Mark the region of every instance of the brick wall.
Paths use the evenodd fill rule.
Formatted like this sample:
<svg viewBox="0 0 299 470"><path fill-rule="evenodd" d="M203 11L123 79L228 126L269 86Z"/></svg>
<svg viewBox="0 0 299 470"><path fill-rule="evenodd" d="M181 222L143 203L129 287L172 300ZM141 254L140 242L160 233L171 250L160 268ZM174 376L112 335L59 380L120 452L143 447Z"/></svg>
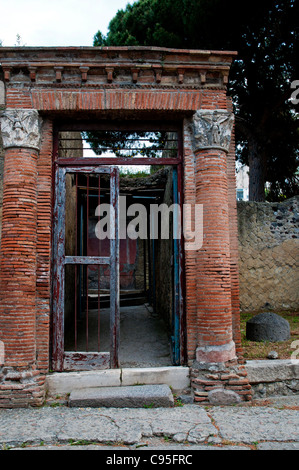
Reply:
<svg viewBox="0 0 299 470"><path fill-rule="evenodd" d="M4 152L2 140L1 131L0 132L0 243L1 241L1 236L2 220L2 216L3 198L3 180L4 160Z"/></svg>
<svg viewBox="0 0 299 470"><path fill-rule="evenodd" d="M3 180L4 160L4 152L2 139L1 132L1 128L0 131L0 242L1 240L2 216L3 194ZM1 110L5 108L5 93L4 82L0 80L0 112L1 114Z"/></svg>
<svg viewBox="0 0 299 470"><path fill-rule="evenodd" d="M299 196L280 203L266 203L238 202L239 264L240 288L240 303L242 311L254 311L269 308L277 310L292 309L299 309L299 215L298 210Z"/></svg>

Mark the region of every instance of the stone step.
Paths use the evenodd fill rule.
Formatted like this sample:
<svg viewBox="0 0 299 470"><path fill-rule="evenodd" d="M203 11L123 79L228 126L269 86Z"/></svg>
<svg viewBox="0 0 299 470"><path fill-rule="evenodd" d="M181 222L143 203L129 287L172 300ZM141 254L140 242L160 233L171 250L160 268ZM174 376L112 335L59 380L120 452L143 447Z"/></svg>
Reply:
<svg viewBox="0 0 299 470"><path fill-rule="evenodd" d="M162 384L160 385L143 385L131 386L109 387L101 387L80 389L72 391L70 394L68 403L70 407L101 407L124 408L164 407L170 407L174 406L174 399L170 387L167 385Z"/></svg>
<svg viewBox="0 0 299 470"><path fill-rule="evenodd" d="M46 386L49 397L65 396L73 391L85 388L112 387L143 385L158 385L165 384L171 387L174 392L178 394L185 389L189 389L190 385L189 368L180 366L171 366L169 367L128 368L69 372L57 372L46 375Z"/></svg>

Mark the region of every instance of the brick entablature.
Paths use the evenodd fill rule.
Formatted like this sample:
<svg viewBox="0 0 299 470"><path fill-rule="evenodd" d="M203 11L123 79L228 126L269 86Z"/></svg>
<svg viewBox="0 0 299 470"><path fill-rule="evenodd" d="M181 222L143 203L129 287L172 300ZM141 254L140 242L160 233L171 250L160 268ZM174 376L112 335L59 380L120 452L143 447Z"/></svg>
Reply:
<svg viewBox="0 0 299 470"><path fill-rule="evenodd" d="M186 50L179 50L154 47L125 47L118 47L50 48L1 48L1 63L4 81L10 84L15 83L32 84L35 88L47 86L55 89L58 85L66 87L115 86L120 87L129 83L133 86L162 88L169 86L176 88L183 87L187 88L225 86L228 81L228 77L231 61L235 53L222 51Z"/></svg>
<svg viewBox="0 0 299 470"><path fill-rule="evenodd" d="M8 128L10 118L14 120L13 130L18 119L14 116L14 110L24 115L38 112L40 139L37 147L31 143L37 130L28 129L26 137L17 132L14 141L4 141L5 156L3 202L3 221L0 260L0 340L5 344L5 360L0 366L0 407L40 405L45 397L45 379L50 367L51 300L53 201L53 130L57 120L82 119L92 116L98 119L175 119L181 121L183 133L184 202L204 205L204 236L202 248L185 252L185 295L187 354L187 364L191 369L192 384L196 400L214 384L216 388L233 387L241 400L251 396L242 359L239 325L236 206L235 202L234 143L232 123L232 105L226 94L226 86L231 62L235 54L230 52L177 50L141 47L106 48L0 48L1 77L5 83L5 108L2 119L2 128ZM226 364L221 373L213 374L209 373L210 363ZM208 376L201 377L206 366ZM207 126L203 133L204 120Z"/></svg>

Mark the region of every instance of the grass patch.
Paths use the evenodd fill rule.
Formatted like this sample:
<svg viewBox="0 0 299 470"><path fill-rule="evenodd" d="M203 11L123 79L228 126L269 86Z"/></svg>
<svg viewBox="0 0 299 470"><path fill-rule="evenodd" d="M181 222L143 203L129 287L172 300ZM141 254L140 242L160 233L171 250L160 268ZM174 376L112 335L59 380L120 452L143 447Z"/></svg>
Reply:
<svg viewBox="0 0 299 470"><path fill-rule="evenodd" d="M289 322L291 335L289 340L282 342L268 342L270 341L261 342L249 341L246 337L246 322L258 313L255 312L241 313L240 318L241 338L244 358L249 360L258 359L266 359L270 351L277 351L279 359L291 359L291 356L298 347L292 348L291 346L294 341L299 341L299 312L281 311L276 313L284 318ZM297 354L297 360L299 357Z"/></svg>
<svg viewBox="0 0 299 470"><path fill-rule="evenodd" d="M69 439L68 443L72 446L80 446L95 445L96 443L96 442L85 440L77 440Z"/></svg>

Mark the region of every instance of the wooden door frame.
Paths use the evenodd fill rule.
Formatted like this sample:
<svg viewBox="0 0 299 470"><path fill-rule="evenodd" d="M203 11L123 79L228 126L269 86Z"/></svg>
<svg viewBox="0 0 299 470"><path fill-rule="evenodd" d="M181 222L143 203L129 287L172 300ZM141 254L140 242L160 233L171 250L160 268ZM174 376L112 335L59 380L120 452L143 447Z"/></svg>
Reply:
<svg viewBox="0 0 299 470"><path fill-rule="evenodd" d="M60 167L65 167L72 166L74 169L79 168L83 165L101 167L113 165L128 165L128 159L116 157L110 158L97 157L89 158L58 158L59 138L59 132L74 132L98 130L106 130L159 131L161 130L176 131L178 136L178 153L177 158L135 158L129 163L132 165L169 165L177 168L177 202L183 207L184 198L183 189L184 172L183 159L183 143L182 120L170 121L153 120L145 121L124 121L120 122L105 120L98 120L92 121L87 120L85 121L62 122L56 121L53 134L53 150L54 164ZM182 365L186 364L187 358L187 342L186 319L185 292L185 267L184 244L183 233L181 239L176 241L175 248L176 272L177 288L174 294L177 309L175 315L174 319L177 329L173 339L174 343L174 365ZM115 348L118 352L119 344L119 335L114 335ZM111 369L118 366L118 361L116 357L112 361L113 367L109 361ZM52 348L54 353L57 342L52 334L53 338ZM119 308L119 285L118 287L118 310ZM55 260L55 235L54 238L54 258ZM55 305L54 297L58 294L53 292L53 300ZM119 324L115 324L114 329L119 328ZM53 353L54 365L57 361ZM54 280L57 275L54 267ZM55 220L55 211L57 210L54 206L54 222ZM56 330L53 323L53 331ZM61 358L59 363L61 368ZM183 219L181 222L183 228Z"/></svg>
<svg viewBox="0 0 299 470"><path fill-rule="evenodd" d="M85 364L91 368L95 366L99 368L119 368L119 362L118 358L119 354L119 237L118 233L119 225L118 221L119 215L118 201L119 173L116 167L107 168L102 166L65 166L56 161L55 182L53 248L53 287L52 294L53 330L52 367L54 371L73 370ZM64 352L64 326L65 268L67 264L80 265L99 265L104 264L110 266L110 351L94 353L76 352ZM66 192L65 181L67 173L78 174L110 174L110 200L112 207L110 230L110 257L69 256L65 256L65 212Z"/></svg>

